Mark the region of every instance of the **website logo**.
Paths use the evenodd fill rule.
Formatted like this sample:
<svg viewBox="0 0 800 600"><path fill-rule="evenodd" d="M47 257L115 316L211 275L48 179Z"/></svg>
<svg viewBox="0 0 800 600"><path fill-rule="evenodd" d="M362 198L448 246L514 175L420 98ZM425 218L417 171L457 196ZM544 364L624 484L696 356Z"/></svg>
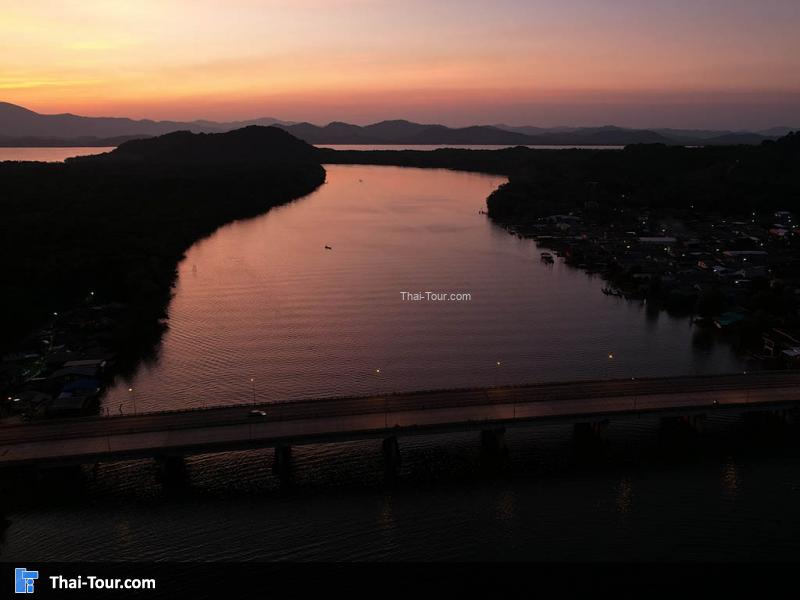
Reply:
<svg viewBox="0 0 800 600"><path fill-rule="evenodd" d="M30 571L24 568L15 568L15 594L34 594L34 585L35 581L39 576L38 571Z"/></svg>

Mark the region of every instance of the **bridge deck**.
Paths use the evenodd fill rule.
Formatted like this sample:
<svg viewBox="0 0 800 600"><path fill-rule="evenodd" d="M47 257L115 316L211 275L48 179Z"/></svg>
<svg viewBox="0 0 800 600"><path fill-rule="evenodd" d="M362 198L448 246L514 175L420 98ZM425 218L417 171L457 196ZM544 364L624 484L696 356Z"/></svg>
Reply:
<svg viewBox="0 0 800 600"><path fill-rule="evenodd" d="M164 454L188 454L289 443L303 444L452 430L474 429L495 424L509 424L552 418L600 418L614 414L704 410L727 406L766 406L800 403L800 373L779 372L695 377L661 378L538 384L525 386L419 392L367 397L332 398L263 404L253 404L121 416L66 419L0 427L0 466L105 460ZM266 417L250 417L249 411L258 407L267 413Z"/></svg>

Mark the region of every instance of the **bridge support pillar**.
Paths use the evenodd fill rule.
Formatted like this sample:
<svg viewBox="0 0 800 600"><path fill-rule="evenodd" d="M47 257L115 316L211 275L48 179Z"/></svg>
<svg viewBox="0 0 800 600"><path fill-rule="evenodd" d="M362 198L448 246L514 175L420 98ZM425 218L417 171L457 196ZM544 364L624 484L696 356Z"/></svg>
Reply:
<svg viewBox="0 0 800 600"><path fill-rule="evenodd" d="M693 415L685 415L674 417L663 417L661 420L661 428L666 431L675 430L696 433L702 433L704 423L706 418L706 414L695 414Z"/></svg>
<svg viewBox="0 0 800 600"><path fill-rule="evenodd" d="M398 440L396 436L391 436L384 439L382 443L382 449L385 471L388 478L393 479L399 475L402 459Z"/></svg>
<svg viewBox="0 0 800 600"><path fill-rule="evenodd" d="M162 485L166 488L176 489L186 484L187 478L187 468L183 456L179 455L157 455L155 459L157 471L157 475Z"/></svg>
<svg viewBox="0 0 800 600"><path fill-rule="evenodd" d="M506 444L504 427L489 429L485 429L481 431L481 446L483 458L491 465L499 465L506 461L508 457L508 449Z"/></svg>
<svg viewBox="0 0 800 600"><path fill-rule="evenodd" d="M610 422L607 418L599 421L585 422L575 423L573 427L573 434L575 443L582 446L596 446L604 444L607 440L607 432Z"/></svg>
<svg viewBox="0 0 800 600"><path fill-rule="evenodd" d="M671 450L681 449L682 450L691 450L695 448L699 442L700 436L703 430L703 425L706 417L705 414L696 414L694 415L686 415L674 417L665 417L661 418L659 433L659 441L661 446Z"/></svg>
<svg viewBox="0 0 800 600"><path fill-rule="evenodd" d="M273 475L279 478L283 481L287 481L291 478L292 470L292 447L289 445L280 444L275 446L272 469Z"/></svg>
<svg viewBox="0 0 800 600"><path fill-rule="evenodd" d="M759 442L774 443L784 440L788 429L795 421L795 413L790 409L769 409L767 410L750 411L743 414L743 418L746 434L753 437Z"/></svg>
<svg viewBox="0 0 800 600"><path fill-rule="evenodd" d="M791 409L781 408L779 409L772 409L752 411L744 413L744 420L753 424L772 425L776 425L780 426L793 424L796 420L795 411Z"/></svg>

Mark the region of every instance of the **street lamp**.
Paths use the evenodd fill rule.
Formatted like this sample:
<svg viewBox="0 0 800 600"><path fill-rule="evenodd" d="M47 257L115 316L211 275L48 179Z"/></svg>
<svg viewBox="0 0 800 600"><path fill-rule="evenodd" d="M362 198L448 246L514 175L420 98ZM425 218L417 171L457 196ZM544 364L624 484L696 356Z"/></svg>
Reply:
<svg viewBox="0 0 800 600"><path fill-rule="evenodd" d="M253 377L251 377L250 380L252 388L252 398L253 406L255 406L256 402L255 385L255 381Z"/></svg>
<svg viewBox="0 0 800 600"><path fill-rule="evenodd" d="M380 368L376 368L375 370L376 380L376 395L380 395L380 376L381 372Z"/></svg>
<svg viewBox="0 0 800 600"><path fill-rule="evenodd" d="M609 352L608 355L608 361L606 364L606 379L610 379L610 365L614 358L614 356L613 352Z"/></svg>
<svg viewBox="0 0 800 600"><path fill-rule="evenodd" d="M498 385L499 372L501 365L501 361L496 361L495 378L494 384L496 388Z"/></svg>
<svg viewBox="0 0 800 600"><path fill-rule="evenodd" d="M134 415L135 414L137 413L136 402L136 396L133 388L129 386L128 391L132 398Z"/></svg>

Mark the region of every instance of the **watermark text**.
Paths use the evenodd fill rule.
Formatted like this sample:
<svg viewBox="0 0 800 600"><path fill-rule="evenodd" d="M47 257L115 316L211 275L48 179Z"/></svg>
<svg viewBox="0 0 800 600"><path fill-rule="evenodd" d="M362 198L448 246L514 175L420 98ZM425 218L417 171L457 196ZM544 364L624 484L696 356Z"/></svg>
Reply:
<svg viewBox="0 0 800 600"><path fill-rule="evenodd" d="M468 292L444 292L422 291L416 292L400 291L401 300L405 302L467 302L472 300L472 294Z"/></svg>

